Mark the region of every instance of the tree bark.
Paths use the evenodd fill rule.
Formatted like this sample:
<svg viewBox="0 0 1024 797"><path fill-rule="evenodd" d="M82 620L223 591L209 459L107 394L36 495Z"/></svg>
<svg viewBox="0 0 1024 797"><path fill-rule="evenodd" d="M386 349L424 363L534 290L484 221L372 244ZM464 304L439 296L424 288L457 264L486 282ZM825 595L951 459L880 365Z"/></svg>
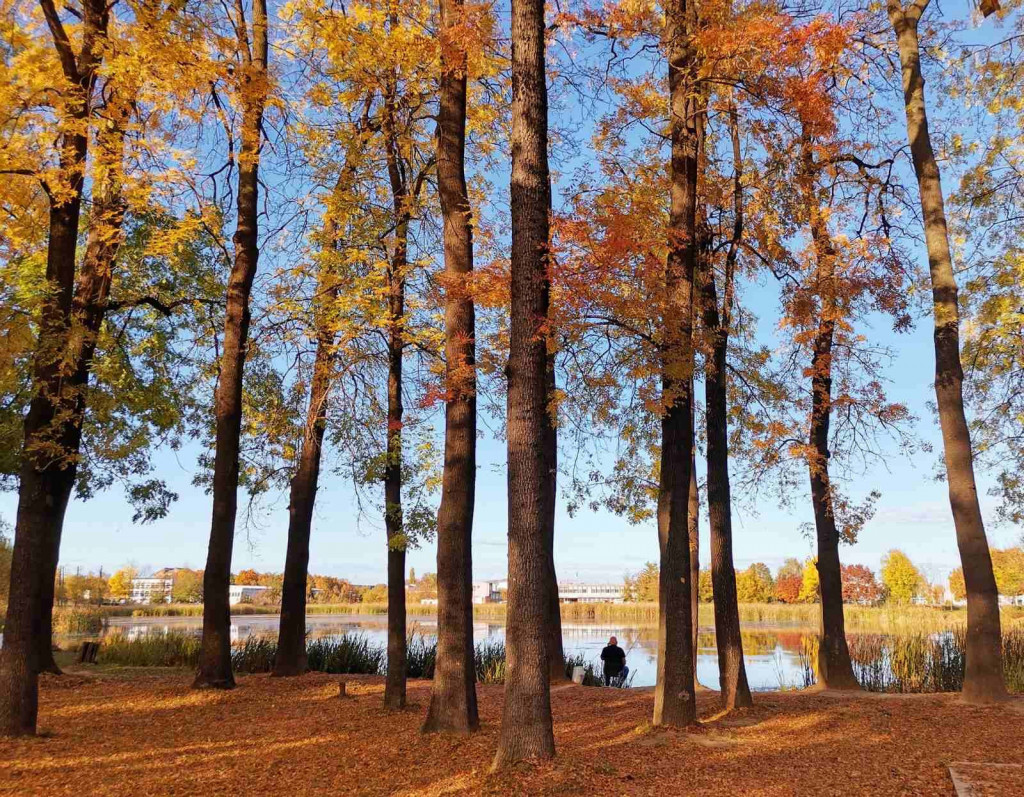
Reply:
<svg viewBox="0 0 1024 797"><path fill-rule="evenodd" d="M696 10L692 0L676 0L667 7L665 38L669 71L671 156L670 169L671 188L669 246L665 275L666 299L662 353L662 438L658 503L658 527L661 564L659 582L659 641L653 725L685 726L696 722L692 631L689 534L687 519L693 449L692 381L693 369L693 284L696 257L697 109L696 88L696 53L693 42L696 25Z"/></svg>
<svg viewBox="0 0 1024 797"><path fill-rule="evenodd" d="M465 142L467 95L467 54L458 34L464 13L463 0L441 0L441 70L437 152L438 186L442 214L446 288L445 325L446 389L445 456L437 534L438 644L431 698L423 730L468 733L479 727L475 680L472 597L472 531L475 499L476 437L475 314L468 283L473 267L472 216L465 175Z"/></svg>
<svg viewBox="0 0 1024 797"><path fill-rule="evenodd" d="M821 638L818 655L818 676L820 684L831 689L860 689L854 675L845 633L838 531L834 514L832 489L829 471L829 433L831 414L832 354L837 314L835 262L837 254L819 207L816 188L817 168L814 163L811 136L805 123L801 148L801 186L816 259L816 290L820 300L818 326L814 339L811 369L812 403L810 417L808 466L817 540L817 568L819 576L821 607Z"/></svg>
<svg viewBox="0 0 1024 797"><path fill-rule="evenodd" d="M705 369L705 411L707 442L707 493L711 539L711 566L714 600L716 643L719 662L721 702L725 710L753 705L745 669L732 546L731 491L728 461L728 347L731 324L736 260L744 226L742 182L743 171L736 108L731 104L729 112L729 128L733 151L733 236L726 256L721 313L719 309L716 280L711 270L711 260L704 259L705 271L700 280L703 296L703 317L705 330L710 340L711 350Z"/></svg>
<svg viewBox="0 0 1024 797"><path fill-rule="evenodd" d="M970 435L963 404L963 372L960 358L958 290L950 251L939 168L930 142L923 74L921 69L918 24L929 0L917 0L904 9L899 0L888 0L888 11L898 42L908 135L915 173L918 180L933 295L936 398L943 441L949 496L967 593L968 620L963 698L970 703L989 703L1007 698L1003 668L998 594L974 476Z"/></svg>
<svg viewBox="0 0 1024 797"><path fill-rule="evenodd" d="M43 303L33 367L34 395L25 422L9 597L0 657L0 736L32 735L36 730L38 707L38 674L43 668L56 669L51 650L53 597L62 526L76 475L87 379L107 296L92 289L109 288L109 275L105 283L91 270L111 263L93 260L83 264L78 287L84 292L76 297L76 249L88 148L88 124L98 69L101 63L109 18L106 4L92 0L83 3L81 50L75 55L51 0L40 1L69 88L65 97L69 125L60 132L60 195L54 186L44 183L50 202L46 279L49 289Z"/></svg>
<svg viewBox="0 0 1024 797"><path fill-rule="evenodd" d="M193 688L233 688L235 684L231 662L229 587L237 507L243 383L250 319L250 295L258 265L259 165L262 121L267 91L268 34L266 0L254 0L252 8L252 53L246 51L240 90L243 112L238 170L237 222L234 237L234 260L228 280L224 334L215 403L216 430L211 530L204 576L204 607L201 652ZM250 38L242 19L236 21L246 41Z"/></svg>
<svg viewBox="0 0 1024 797"><path fill-rule="evenodd" d="M549 307L549 276L548 269L550 186L547 153L547 95L545 77L544 0L512 0L511 15L512 68L511 277L510 342L507 401L509 581L506 638L508 661L502 722L494 768L528 758L551 758L555 753L550 701L549 670L545 628L548 615L550 569L547 540L551 484L548 423L548 358L545 326Z"/></svg>

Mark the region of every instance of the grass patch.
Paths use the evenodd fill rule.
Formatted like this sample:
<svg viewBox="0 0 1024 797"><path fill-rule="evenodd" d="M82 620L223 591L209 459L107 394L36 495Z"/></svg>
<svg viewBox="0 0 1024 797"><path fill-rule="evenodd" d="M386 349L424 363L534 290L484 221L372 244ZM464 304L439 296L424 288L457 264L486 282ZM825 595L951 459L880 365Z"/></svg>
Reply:
<svg viewBox="0 0 1024 797"><path fill-rule="evenodd" d="M53 633L60 635L83 634L94 634L101 632L106 622L106 614L98 607L56 607L53 612Z"/></svg>

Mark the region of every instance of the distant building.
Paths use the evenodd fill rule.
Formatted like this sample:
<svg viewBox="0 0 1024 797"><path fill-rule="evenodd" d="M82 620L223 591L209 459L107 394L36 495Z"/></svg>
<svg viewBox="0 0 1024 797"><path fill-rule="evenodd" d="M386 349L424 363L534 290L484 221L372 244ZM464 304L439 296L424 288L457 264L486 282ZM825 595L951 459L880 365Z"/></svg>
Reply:
<svg viewBox="0 0 1024 797"><path fill-rule="evenodd" d="M559 584L559 601L565 603L595 603L599 602L622 603L624 599L624 584L603 583L565 582Z"/></svg>
<svg viewBox="0 0 1024 797"><path fill-rule="evenodd" d="M473 604L499 603L503 602L505 592L507 591L507 579L493 580L474 582L472 600Z"/></svg>
<svg viewBox="0 0 1024 797"><path fill-rule="evenodd" d="M264 586L231 584L229 587L229 604L233 605L253 600L270 588Z"/></svg>
<svg viewBox="0 0 1024 797"><path fill-rule="evenodd" d="M601 602L622 603L624 599L624 584L603 583L565 582L559 584L559 601L566 603L594 603ZM473 604L503 603L508 587L507 579L473 582Z"/></svg>
<svg viewBox="0 0 1024 797"><path fill-rule="evenodd" d="M171 595L173 587L175 575L181 568L162 568L148 577L132 579L131 603L148 604L156 602L163 602L170 603L172 599Z"/></svg>

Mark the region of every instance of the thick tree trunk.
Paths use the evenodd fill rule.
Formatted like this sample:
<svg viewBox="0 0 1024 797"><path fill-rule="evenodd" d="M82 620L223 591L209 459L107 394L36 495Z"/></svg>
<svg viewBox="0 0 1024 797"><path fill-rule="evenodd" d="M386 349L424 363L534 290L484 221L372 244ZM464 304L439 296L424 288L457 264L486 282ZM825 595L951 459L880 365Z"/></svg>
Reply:
<svg viewBox="0 0 1024 797"><path fill-rule="evenodd" d="M476 435L475 314L467 280L473 269L472 216L464 170L467 90L467 56L458 34L463 15L463 0L441 0L442 72L440 81L437 155L438 185L443 222L446 291L445 322L446 391L445 456L437 530L438 646L431 698L423 730L470 733L479 727L475 682L472 598L472 531L475 499Z"/></svg>
<svg viewBox="0 0 1024 797"><path fill-rule="evenodd" d="M250 295L258 265L259 165L262 120L267 88L268 31L266 0L253 0L252 55L245 65L241 91L243 112L238 170L237 224L233 238L235 259L228 279L225 324L215 404L216 429L211 530L204 576L204 608L201 653L193 688L233 688L235 684L231 662L229 587L237 506L243 382L250 318Z"/></svg>
<svg viewBox="0 0 1024 797"><path fill-rule="evenodd" d="M303 440L298 465L290 486L288 542L283 580L278 642L273 671L273 676L295 676L305 673L307 663L305 634L309 549L312 521L319 478L323 439L326 427L329 394L333 370L334 332L326 312L320 311L318 321L317 343ZM338 297L337 287L328 287L323 300L331 305Z"/></svg>
<svg viewBox="0 0 1024 797"><path fill-rule="evenodd" d="M695 86L697 57L692 38L696 28L696 10L691 0L676 0L667 8L665 37L669 66L671 158L670 168L671 190L669 250L665 272L666 298L662 360L662 393L663 399L662 438L658 506L658 524L661 565L659 583L659 640L653 724L685 726L696 722L692 626L689 534L687 521L693 447L693 423L691 382L693 371L693 284L696 256L697 106Z"/></svg>
<svg viewBox="0 0 1024 797"><path fill-rule="evenodd" d="M832 354L837 313L836 303L835 248L820 210L816 193L816 169L813 158L811 137L805 128L802 141L801 186L816 259L816 284L820 302L818 328L814 339L811 369L812 402L808 445L811 451L808 466L817 540L817 568L819 576L821 607L821 638L818 656L818 676L820 684L831 689L859 689L853 670L845 634L838 530L834 514L832 490L829 472L829 433L831 414Z"/></svg>
<svg viewBox="0 0 1024 797"><path fill-rule="evenodd" d="M42 668L56 669L51 652L53 595L63 521L76 476L86 384L107 294L93 292L92 288L109 288L109 280L96 282L88 270L107 261L83 263L84 294L75 302L76 249L89 138L83 131L90 114L97 69L101 62L108 21L107 5L93 0L83 3L81 48L77 57L62 32L53 39L69 89L65 97L71 130L62 133L60 159L62 186L46 185L51 200L46 271L48 290L41 312L38 339L33 365L34 396L25 419L18 502L7 611L0 657L0 736L35 734L38 709L38 675ZM57 19L57 13L50 0L43 0L44 14ZM74 335L74 326L82 326L80 335Z"/></svg>
<svg viewBox="0 0 1024 797"><path fill-rule="evenodd" d="M963 699L976 704L1005 700L1006 692L1003 668L998 594L974 476L970 435L963 404L963 372L960 358L958 292L949 245L939 168L930 141L917 26L929 0L919 0L904 9L898 0L889 0L888 12L896 34L900 57L909 143L919 188L933 294L934 342L936 361L935 391L942 435L949 495L967 593L968 621Z"/></svg>
<svg viewBox="0 0 1024 797"><path fill-rule="evenodd" d="M507 411L508 469L508 615L506 638L508 658L503 715L494 768L531 758L551 758L555 753L551 712L546 629L549 607L550 568L547 538L551 483L548 422L548 362L545 324L549 306L549 280L548 267L550 188L547 153L547 97L545 77L544 0L512 0L511 17L512 63L511 292Z"/></svg>

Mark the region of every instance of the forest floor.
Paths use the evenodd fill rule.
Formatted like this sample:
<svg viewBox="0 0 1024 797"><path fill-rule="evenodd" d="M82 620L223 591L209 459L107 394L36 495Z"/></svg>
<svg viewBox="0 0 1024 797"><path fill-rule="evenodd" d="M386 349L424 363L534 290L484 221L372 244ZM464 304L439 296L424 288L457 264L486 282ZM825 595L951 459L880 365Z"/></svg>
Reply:
<svg viewBox="0 0 1024 797"><path fill-rule="evenodd" d="M179 670L81 669L42 679L39 738L0 741L0 794L90 795L329 794L713 794L954 794L948 766L957 762L1024 763L1024 697L995 707L966 707L955 695L851 696L809 691L758 693L754 708L722 716L715 692L702 691L697 701L702 724L688 732L650 728L653 699L651 689L618 690L559 685L551 693L558 758L489 774L499 732L503 687L479 686L482 731L470 737L423 736L419 730L431 692L429 681L410 681L408 710L388 713L382 707L381 677L312 675L290 679L243 675L233 691L191 691L189 673ZM1024 775L1018 767L969 768L980 787L989 771L996 773L976 794L1024 794ZM337 697L341 678L347 682L348 698Z"/></svg>

